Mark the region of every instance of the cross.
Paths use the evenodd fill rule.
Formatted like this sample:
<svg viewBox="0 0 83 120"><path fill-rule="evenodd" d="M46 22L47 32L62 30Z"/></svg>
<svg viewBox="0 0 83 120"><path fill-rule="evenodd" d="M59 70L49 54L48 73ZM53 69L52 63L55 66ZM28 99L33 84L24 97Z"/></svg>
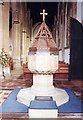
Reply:
<svg viewBox="0 0 83 120"><path fill-rule="evenodd" d="M43 15L43 21L45 21L45 15L48 15L48 13L45 13L45 9L43 9L43 13L40 13L40 15Z"/></svg>

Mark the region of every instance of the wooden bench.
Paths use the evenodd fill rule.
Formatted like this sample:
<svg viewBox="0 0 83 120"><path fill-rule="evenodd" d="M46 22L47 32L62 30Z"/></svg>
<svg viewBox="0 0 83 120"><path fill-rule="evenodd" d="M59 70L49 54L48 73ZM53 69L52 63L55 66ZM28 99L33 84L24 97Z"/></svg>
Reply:
<svg viewBox="0 0 83 120"><path fill-rule="evenodd" d="M26 79L31 79L32 81L33 77L33 74L28 68L26 64L23 64L23 77Z"/></svg>
<svg viewBox="0 0 83 120"><path fill-rule="evenodd" d="M13 58L10 57L9 62L10 70L13 70L14 68Z"/></svg>

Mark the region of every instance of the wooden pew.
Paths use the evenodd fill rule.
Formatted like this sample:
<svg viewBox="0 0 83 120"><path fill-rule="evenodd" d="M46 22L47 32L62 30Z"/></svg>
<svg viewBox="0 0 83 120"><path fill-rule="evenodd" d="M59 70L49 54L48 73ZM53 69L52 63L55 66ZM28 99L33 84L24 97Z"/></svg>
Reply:
<svg viewBox="0 0 83 120"><path fill-rule="evenodd" d="M59 62L59 67L57 71L53 74L53 79L56 80L68 80L69 70L69 65L64 63L65 62Z"/></svg>
<svg viewBox="0 0 83 120"><path fill-rule="evenodd" d="M27 68L27 64L23 64L23 77L27 80L33 80L33 73Z"/></svg>
<svg viewBox="0 0 83 120"><path fill-rule="evenodd" d="M13 58L10 57L9 62L10 70L13 70L14 68Z"/></svg>

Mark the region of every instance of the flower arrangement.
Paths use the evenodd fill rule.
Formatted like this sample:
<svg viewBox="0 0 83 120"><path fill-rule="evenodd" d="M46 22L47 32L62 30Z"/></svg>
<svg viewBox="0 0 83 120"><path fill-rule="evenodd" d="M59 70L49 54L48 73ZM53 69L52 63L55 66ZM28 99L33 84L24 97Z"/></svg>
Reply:
<svg viewBox="0 0 83 120"><path fill-rule="evenodd" d="M5 51L3 47L0 53L0 63L2 66L2 78L5 78L4 73L4 67L6 67L9 63L9 57L7 53Z"/></svg>

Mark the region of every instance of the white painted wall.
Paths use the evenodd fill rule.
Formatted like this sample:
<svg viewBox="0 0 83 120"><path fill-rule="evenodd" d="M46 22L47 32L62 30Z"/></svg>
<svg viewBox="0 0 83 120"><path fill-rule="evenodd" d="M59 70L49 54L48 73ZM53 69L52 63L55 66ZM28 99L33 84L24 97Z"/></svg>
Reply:
<svg viewBox="0 0 83 120"><path fill-rule="evenodd" d="M77 2L77 19L80 23L82 20L82 15L81 17L82 13L82 8L83 10L82 6L82 2Z"/></svg>
<svg viewBox="0 0 83 120"><path fill-rule="evenodd" d="M70 62L70 48L66 49L64 51L64 62L69 64ZM59 61L63 61L62 54L62 50L60 50L59 53Z"/></svg>
<svg viewBox="0 0 83 120"><path fill-rule="evenodd" d="M69 49L65 49L64 56L64 62L69 64L70 62L70 49L68 48Z"/></svg>
<svg viewBox="0 0 83 120"><path fill-rule="evenodd" d="M62 50L60 50L59 53L59 61L63 61L62 56Z"/></svg>
<svg viewBox="0 0 83 120"><path fill-rule="evenodd" d="M83 0L81 3L81 18L83 22Z"/></svg>

